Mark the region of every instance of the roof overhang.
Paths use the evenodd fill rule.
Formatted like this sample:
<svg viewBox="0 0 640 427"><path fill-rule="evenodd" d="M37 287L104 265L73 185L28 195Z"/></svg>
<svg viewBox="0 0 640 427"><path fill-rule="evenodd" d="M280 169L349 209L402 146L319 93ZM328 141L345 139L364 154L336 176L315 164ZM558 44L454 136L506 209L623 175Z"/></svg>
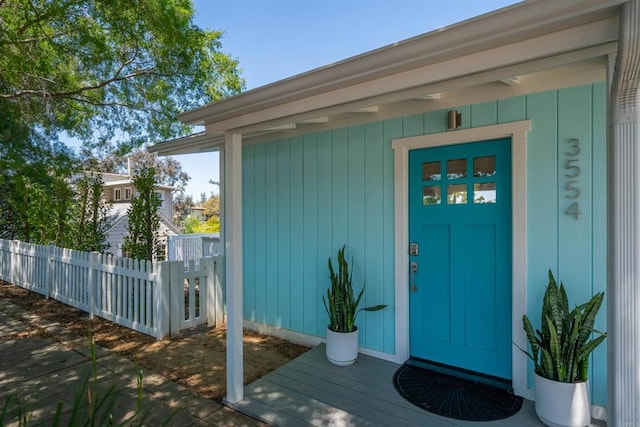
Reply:
<svg viewBox="0 0 640 427"><path fill-rule="evenodd" d="M618 18L620 7L626 0L530 0L286 79L181 114L178 118L186 124L206 126L203 133L158 144L148 149L164 155L212 151L224 144L224 135L228 132L243 135L243 143L255 143L378 120L575 85L605 80L608 56L616 52L618 36Z"/></svg>

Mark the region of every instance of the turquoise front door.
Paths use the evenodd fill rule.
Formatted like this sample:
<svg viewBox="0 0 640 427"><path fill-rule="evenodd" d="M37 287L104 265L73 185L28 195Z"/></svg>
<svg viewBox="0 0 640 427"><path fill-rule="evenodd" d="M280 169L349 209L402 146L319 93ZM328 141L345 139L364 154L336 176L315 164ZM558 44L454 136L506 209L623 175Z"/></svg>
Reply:
<svg viewBox="0 0 640 427"><path fill-rule="evenodd" d="M410 152L409 188L410 286L410 352L413 357L505 379L511 379L512 294L511 139L497 140L415 150Z"/></svg>

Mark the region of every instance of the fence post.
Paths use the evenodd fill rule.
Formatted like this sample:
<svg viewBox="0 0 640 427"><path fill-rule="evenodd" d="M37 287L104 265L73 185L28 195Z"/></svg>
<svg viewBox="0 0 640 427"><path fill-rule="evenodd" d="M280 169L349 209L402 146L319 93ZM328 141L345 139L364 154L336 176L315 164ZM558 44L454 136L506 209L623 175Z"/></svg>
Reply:
<svg viewBox="0 0 640 427"><path fill-rule="evenodd" d="M175 252L175 236L171 235L167 235L167 255L166 260L168 261L172 261L176 259Z"/></svg>
<svg viewBox="0 0 640 427"><path fill-rule="evenodd" d="M175 336L180 332L181 324L184 319L184 276L184 263L180 261L174 261L170 263L171 269L169 284L170 300L170 335Z"/></svg>
<svg viewBox="0 0 640 427"><path fill-rule="evenodd" d="M170 330L171 321L170 320L170 297L170 284L171 272L170 263L166 261L162 262L157 262L153 264L154 270L156 273L156 280L157 288L154 294L155 302L156 339L160 340L167 336Z"/></svg>
<svg viewBox="0 0 640 427"><path fill-rule="evenodd" d="M89 316L92 321L94 318L95 312L96 290L97 287L96 284L99 273L97 267L100 261L100 253L95 251L91 251L89 260L90 260L88 275L88 285L89 307Z"/></svg>
<svg viewBox="0 0 640 427"><path fill-rule="evenodd" d="M11 269L10 273L11 283L14 285L16 285L17 259L18 258L17 249L19 242L18 240L13 240L10 242L11 262Z"/></svg>
<svg viewBox="0 0 640 427"><path fill-rule="evenodd" d="M223 322L223 298L222 283L220 275L221 263L219 261L219 257L206 258L207 295L207 322L209 326L220 327Z"/></svg>
<svg viewBox="0 0 640 427"><path fill-rule="evenodd" d="M45 299L49 299L51 291L51 286L53 279L53 251L54 245L47 245L45 252L46 254L46 262L45 285Z"/></svg>

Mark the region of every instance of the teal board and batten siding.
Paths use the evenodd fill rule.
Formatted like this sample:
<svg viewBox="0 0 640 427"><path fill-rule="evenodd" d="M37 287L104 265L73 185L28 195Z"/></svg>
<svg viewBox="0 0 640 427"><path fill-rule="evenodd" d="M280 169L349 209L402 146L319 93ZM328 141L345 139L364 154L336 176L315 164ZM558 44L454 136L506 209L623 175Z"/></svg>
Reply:
<svg viewBox="0 0 640 427"><path fill-rule="evenodd" d="M244 315L246 319L323 337L328 320L321 298L329 285L327 261L342 245L347 244L349 258L353 258L353 283L358 290L366 280L366 290L363 305L386 303L392 306L394 297L393 278L393 236L393 158L389 145L390 139L402 136L402 119L354 127L245 147L243 160L244 228ZM359 314L360 342L362 346L390 353L394 352L394 315L392 307L380 312Z"/></svg>
<svg viewBox="0 0 640 427"><path fill-rule="evenodd" d="M390 306L381 312L359 313L360 346L388 353L395 353L394 294L394 212L392 139L446 131L446 111L441 110L389 120L247 146L243 149L244 293L244 317L249 320L322 337L328 321L321 297L329 285L327 261L345 243L354 262L354 284L359 288L366 280L365 305L383 303ZM528 252L527 307L532 320L537 326L548 268L564 283L572 303L582 302L606 287L606 86L602 83L458 107L463 116L463 129L529 119L532 123L527 149L528 187ZM595 404L606 404L606 350L604 344L595 352L591 366L592 399ZM580 190L579 199L566 198L577 193L567 187L567 174L573 175L577 171L567 166L579 166L580 174L569 186ZM577 219L565 212L576 199L580 214ZM598 328L606 330L604 306L598 318ZM567 155L574 152L572 138L579 141L580 153L574 157Z"/></svg>

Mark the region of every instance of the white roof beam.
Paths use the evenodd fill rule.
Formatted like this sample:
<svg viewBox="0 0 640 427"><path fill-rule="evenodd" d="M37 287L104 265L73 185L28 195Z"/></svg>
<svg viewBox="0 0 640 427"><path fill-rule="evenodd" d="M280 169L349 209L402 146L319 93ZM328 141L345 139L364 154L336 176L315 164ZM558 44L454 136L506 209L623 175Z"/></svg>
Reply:
<svg viewBox="0 0 640 427"><path fill-rule="evenodd" d="M279 125L263 129L266 131L277 131L295 129L297 124L293 123L288 123L280 125Z"/></svg>
<svg viewBox="0 0 640 427"><path fill-rule="evenodd" d="M326 123L329 121L329 117L327 116L321 116L323 117L319 117L311 119L303 120L296 123L305 124L309 124Z"/></svg>
<svg viewBox="0 0 640 427"><path fill-rule="evenodd" d="M512 78L507 78L501 79L498 81L508 86L513 86L519 84L519 77L510 77Z"/></svg>
<svg viewBox="0 0 640 427"><path fill-rule="evenodd" d="M420 95L415 97L412 99L428 101L432 101L441 99L442 94L440 93L432 93L434 94L430 94Z"/></svg>
<svg viewBox="0 0 640 427"><path fill-rule="evenodd" d="M379 106L375 105L377 106L371 106L357 109L352 112L359 113L375 113L379 111Z"/></svg>

